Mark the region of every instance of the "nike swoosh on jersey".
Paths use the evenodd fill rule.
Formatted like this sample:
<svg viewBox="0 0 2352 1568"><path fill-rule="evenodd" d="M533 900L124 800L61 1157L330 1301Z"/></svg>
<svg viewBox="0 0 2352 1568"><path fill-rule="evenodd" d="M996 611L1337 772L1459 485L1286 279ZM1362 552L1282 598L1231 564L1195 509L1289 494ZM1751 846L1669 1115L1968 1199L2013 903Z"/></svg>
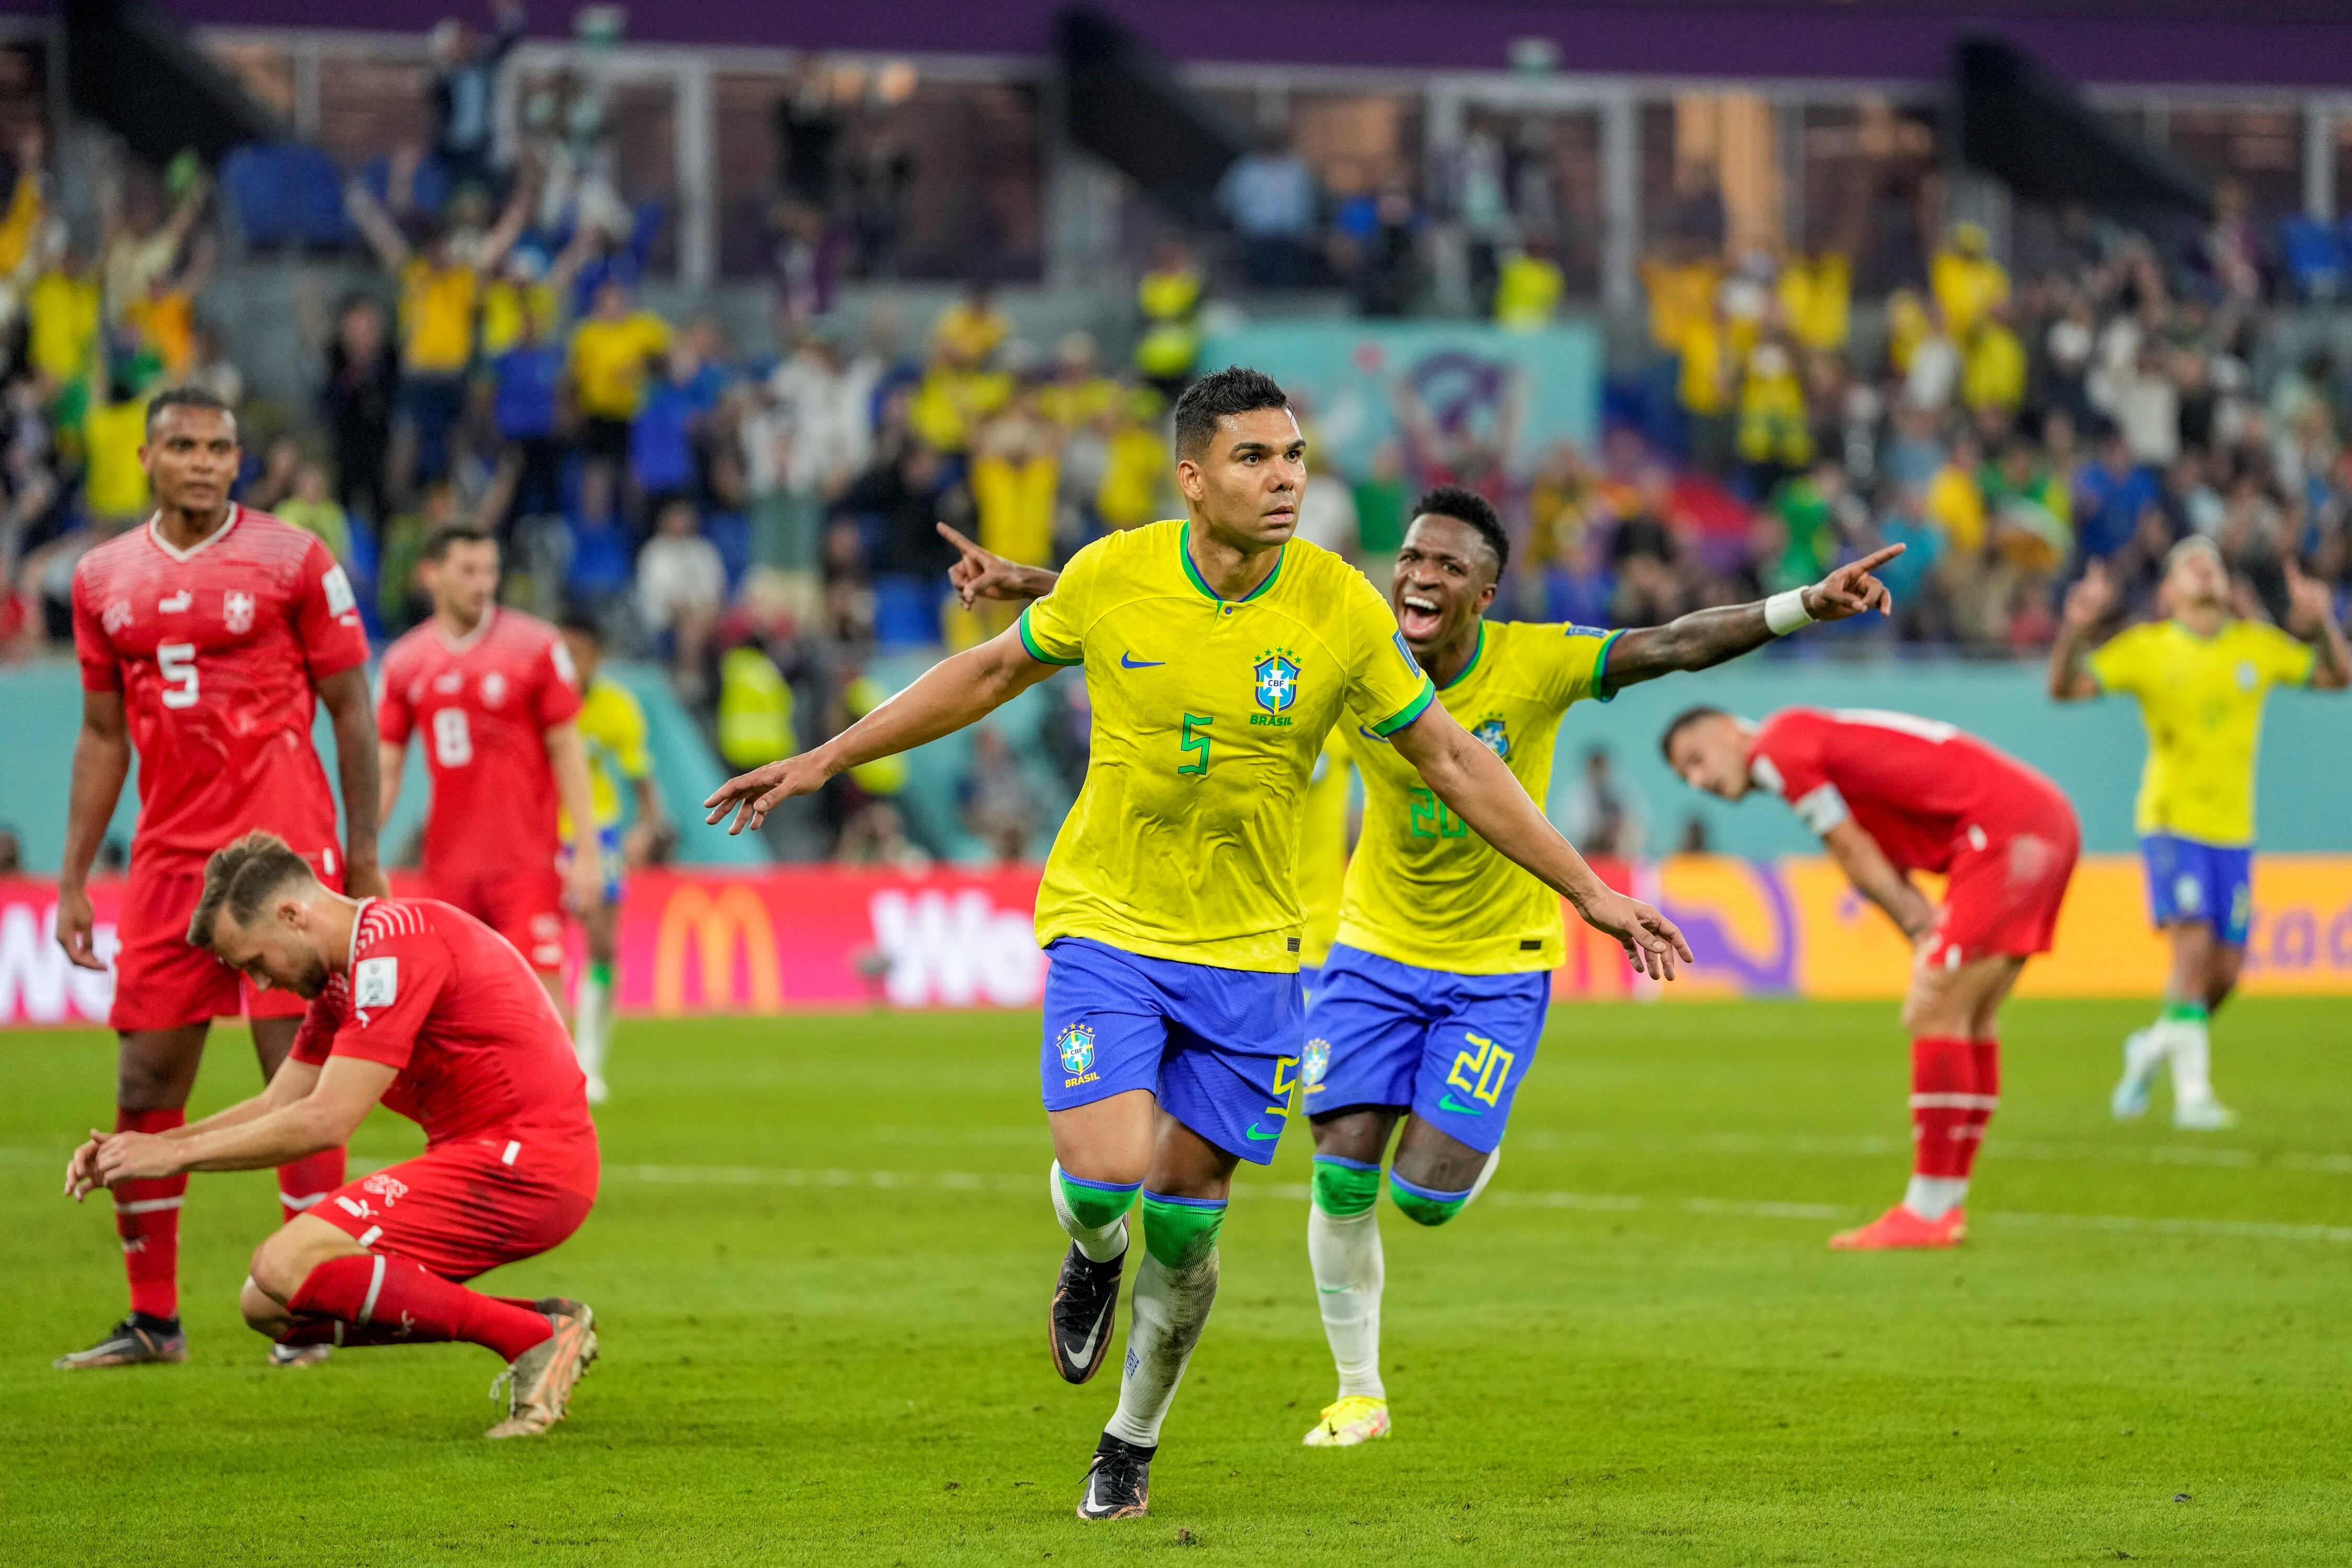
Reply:
<svg viewBox="0 0 2352 1568"><path fill-rule="evenodd" d="M1137 669L1150 668L1162 667L1167 661L1139 661L1133 658L1130 653L1123 651L1121 658L1121 668Z"/></svg>
<svg viewBox="0 0 2352 1568"><path fill-rule="evenodd" d="M1483 1115L1483 1111L1476 1107L1465 1105L1458 1102L1449 1093L1441 1096L1440 1105L1441 1109L1458 1113L1475 1116Z"/></svg>
<svg viewBox="0 0 2352 1568"><path fill-rule="evenodd" d="M1245 1136L1252 1141L1265 1142L1277 1140L1281 1135L1281 1129L1269 1132L1262 1132L1254 1122L1245 1131Z"/></svg>

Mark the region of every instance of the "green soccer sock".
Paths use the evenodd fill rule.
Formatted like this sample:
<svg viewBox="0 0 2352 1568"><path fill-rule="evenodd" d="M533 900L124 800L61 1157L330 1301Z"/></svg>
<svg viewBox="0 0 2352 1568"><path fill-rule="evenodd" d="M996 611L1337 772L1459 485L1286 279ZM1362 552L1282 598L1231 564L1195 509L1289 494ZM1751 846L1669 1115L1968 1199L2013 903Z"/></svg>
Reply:
<svg viewBox="0 0 2352 1568"><path fill-rule="evenodd" d="M1140 1184L1122 1184L1096 1182L1071 1176L1055 1162L1052 1164L1049 1187L1057 1219L1085 1257L1097 1263L1108 1262L1124 1253L1129 1244L1124 1218L1140 1188Z"/></svg>

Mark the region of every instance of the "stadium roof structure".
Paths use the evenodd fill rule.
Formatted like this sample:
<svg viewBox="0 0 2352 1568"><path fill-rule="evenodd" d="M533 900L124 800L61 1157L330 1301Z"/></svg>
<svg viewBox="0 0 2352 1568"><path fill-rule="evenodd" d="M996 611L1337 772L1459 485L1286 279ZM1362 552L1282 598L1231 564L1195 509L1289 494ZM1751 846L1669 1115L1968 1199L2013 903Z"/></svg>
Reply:
<svg viewBox="0 0 2352 1568"><path fill-rule="evenodd" d="M2352 55L2352 13L2338 0L1096 0L1090 4L1173 59L1425 70L1504 70L1521 39L1549 40L1563 72L1677 78L1943 81L1961 36L1989 31L2009 38L2075 84L2152 84L2334 89ZM832 0L666 0L628 8L630 37L645 43L1049 58L1067 0L861 0L853 5ZM355 14L307 0L163 0L165 12L192 25L313 30L326 16ZM372 0L362 24L369 32L425 31L457 8L446 0ZM551 38L568 23L570 7L539 6L533 30ZM0 0L10 10L36 9L25 0Z"/></svg>

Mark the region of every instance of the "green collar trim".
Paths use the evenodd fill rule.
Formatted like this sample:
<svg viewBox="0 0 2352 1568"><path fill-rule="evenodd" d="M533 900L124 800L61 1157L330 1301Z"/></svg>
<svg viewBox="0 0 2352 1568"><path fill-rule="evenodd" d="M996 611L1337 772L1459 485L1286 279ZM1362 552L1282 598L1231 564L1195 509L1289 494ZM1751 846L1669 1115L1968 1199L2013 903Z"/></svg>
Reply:
<svg viewBox="0 0 2352 1568"><path fill-rule="evenodd" d="M1200 593L1213 602L1221 604L1225 603L1203 579L1189 553L1189 519L1180 530L1179 542L1180 557L1188 578ZM1247 603L1266 594L1274 585L1279 575L1286 551L1286 544L1278 549L1275 567L1259 585L1235 603Z"/></svg>
<svg viewBox="0 0 2352 1568"><path fill-rule="evenodd" d="M1477 667L1483 656L1485 641L1485 622L1482 616L1478 624L1476 643L1472 658L1458 674L1445 684L1443 689L1450 689L1460 685L1468 679Z"/></svg>

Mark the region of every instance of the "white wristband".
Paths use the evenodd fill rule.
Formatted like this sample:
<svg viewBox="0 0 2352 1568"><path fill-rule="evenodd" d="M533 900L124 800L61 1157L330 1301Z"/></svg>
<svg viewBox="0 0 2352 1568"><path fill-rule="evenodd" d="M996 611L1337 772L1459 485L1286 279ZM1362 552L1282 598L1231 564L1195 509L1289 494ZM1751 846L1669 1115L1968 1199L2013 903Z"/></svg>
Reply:
<svg viewBox="0 0 2352 1568"><path fill-rule="evenodd" d="M1792 589L1767 597L1764 607L1768 629L1775 636L1784 636L1812 624L1814 619L1805 608L1802 589Z"/></svg>

